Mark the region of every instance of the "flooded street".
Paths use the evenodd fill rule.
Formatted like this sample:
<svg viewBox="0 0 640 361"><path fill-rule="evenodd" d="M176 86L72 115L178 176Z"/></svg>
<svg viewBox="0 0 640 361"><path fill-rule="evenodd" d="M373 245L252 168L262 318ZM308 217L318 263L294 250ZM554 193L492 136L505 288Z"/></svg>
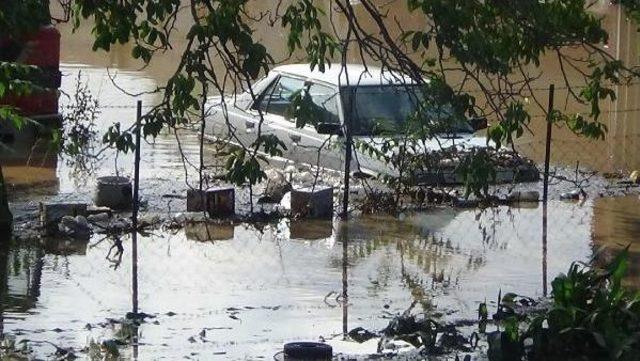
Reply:
<svg viewBox="0 0 640 361"><path fill-rule="evenodd" d="M328 339L337 352L375 352L375 344L342 343L343 331L359 327L375 330L385 327L391 315L403 312L414 300L429 314L448 320L476 319L479 302L496 299L499 291L518 293L535 297L542 296L543 271L552 277L564 271L572 260L587 260L592 254L591 229L596 223L592 202L579 206L572 203L554 202L550 212L549 243L545 271L540 234L541 208L498 208L482 212L444 210L405 216L404 220L381 217L358 219L346 224L317 221L282 221L259 230L251 226L210 226L211 240L199 240L204 231L195 225L173 234L165 230L139 240L139 301L142 312L158 316L140 327L140 347L127 349L128 354L137 352L139 359L174 359L191 356L197 359L217 352L224 353L221 359L257 359L275 354L286 341ZM112 242L95 235L88 244L67 246L63 242L55 243L48 249L21 247L11 250L4 260L9 271L5 279L12 302L4 309L4 331L35 341L48 341L81 349L92 338L96 340L112 337L112 327L101 325L109 318L119 319L131 309L130 242L123 241L125 248L122 263L117 265L105 259ZM348 305L344 312L338 297L343 291L343 276L347 282ZM37 346L44 355L54 352L50 344ZM206 337L198 336L204 328Z"/></svg>
<svg viewBox="0 0 640 361"><path fill-rule="evenodd" d="M619 250L630 244L632 262L628 285L640 288L640 200L635 187L625 197L609 197L598 178L586 183L588 197L579 201L560 201L559 193L572 189L575 184L552 183L545 245L542 232L543 208L536 203L480 209L438 208L392 216L358 216L347 221L308 221L284 219L264 224L192 224L182 229L158 228L138 239L138 299L140 310L152 316L139 328L139 345L122 347L122 359L168 359L271 360L284 343L297 340L326 340L338 354L375 354L376 342L360 344L344 340L346 332L357 327L379 331L416 301L420 310L442 321L477 320L479 303L487 301L492 313L499 293L511 292L536 298L544 296L554 277L567 270L572 261L590 261L600 247ZM121 239L124 250L120 261L111 256L115 239L94 233L89 241L47 240L40 244L20 242L0 254L0 287L2 291L0 326L3 333L29 340L38 358L49 359L58 346L84 349L91 343L113 338L120 326L108 319L122 319L132 308L131 242L128 235ZM128 46L117 47L110 55L90 52L89 24L72 35L69 25L62 25L62 109L71 102L78 74L99 102L96 130L100 136L114 121L129 127L135 120L135 101L141 99L146 110L159 102L160 94L148 93L165 82L175 66L176 58L168 52L144 70L131 61ZM35 214L39 202L91 202L97 177L116 174L131 175L134 156L106 150L83 171L65 158L44 151L32 152L33 144L27 141L25 146L2 156L4 176L11 185L10 204L18 220ZM603 172L626 172L640 168L639 85L629 86L606 114L612 137L596 144L582 139L563 140L567 129L559 129L553 144L552 164L560 168L581 168ZM177 134L166 132L142 145L141 190L145 212L174 216L185 209L183 196L190 185L197 187L198 174L190 164L199 162L199 135L186 130ZM518 147L539 164L545 156L541 133L524 137ZM205 145L206 165L213 170L222 163L215 144ZM637 36L624 33L616 39L629 44L627 58L637 58ZM285 54L285 45L274 35L274 47ZM540 190L542 182L515 187ZM607 19L611 26L618 26L613 12ZM122 90L144 95L124 95Z"/></svg>

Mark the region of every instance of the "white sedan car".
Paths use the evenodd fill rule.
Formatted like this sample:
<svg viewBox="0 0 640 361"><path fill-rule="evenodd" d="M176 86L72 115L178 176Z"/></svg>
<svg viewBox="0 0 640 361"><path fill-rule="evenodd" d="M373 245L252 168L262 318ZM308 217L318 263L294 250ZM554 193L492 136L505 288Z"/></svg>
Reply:
<svg viewBox="0 0 640 361"><path fill-rule="evenodd" d="M277 67L252 86L252 93L246 92L221 102L220 98L212 99L212 111L206 120L205 135L209 138L248 146L255 141L258 133L263 135L272 134L284 142L287 148L282 157L292 161L335 170L344 170L345 160L345 143L342 134L343 124L350 120L352 136L355 142L363 142L378 148L381 138L377 129L381 119L392 128L401 125L416 110L417 86L407 77L383 71L379 68L352 64L345 66L335 65L322 72L316 69L312 71L309 64L291 64ZM425 142L423 146L425 152L437 150L451 146L486 147L486 137L473 135L482 125L464 120L448 132ZM321 110L319 118L314 124L307 124L301 128L296 128L296 120L290 117L293 98L302 91L307 92L315 108ZM354 147L352 170L372 175L386 174L397 175L397 170L377 158L359 151Z"/></svg>

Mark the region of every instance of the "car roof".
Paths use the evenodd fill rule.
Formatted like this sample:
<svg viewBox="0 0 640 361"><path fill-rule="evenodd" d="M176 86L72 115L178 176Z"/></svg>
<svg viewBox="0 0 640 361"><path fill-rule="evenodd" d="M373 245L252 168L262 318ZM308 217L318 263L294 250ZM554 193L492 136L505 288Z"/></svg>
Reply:
<svg viewBox="0 0 640 361"><path fill-rule="evenodd" d="M372 66L366 66L359 64L345 64L344 67L340 64L335 64L326 67L324 72L320 71L317 65L312 71L309 63L303 64L291 64L279 66L272 70L278 73L287 74L305 78L338 86L350 86L357 85L361 86L384 85L395 85L416 84L416 82L406 75L386 70L383 71L380 67Z"/></svg>

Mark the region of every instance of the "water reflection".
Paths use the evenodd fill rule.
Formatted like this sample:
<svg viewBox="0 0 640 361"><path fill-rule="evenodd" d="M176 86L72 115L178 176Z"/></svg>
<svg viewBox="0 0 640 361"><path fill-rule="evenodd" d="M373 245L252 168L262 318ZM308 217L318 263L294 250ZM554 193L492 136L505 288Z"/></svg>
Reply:
<svg viewBox="0 0 640 361"><path fill-rule="evenodd" d="M2 255L4 333L16 333L35 341L49 341L78 349L86 346L87 339L103 340L113 337L112 330L99 326L107 318L121 318L134 307L132 302L138 300L139 311L156 315L156 320L140 325L137 346L124 349L126 358L137 356L143 359L196 357L215 352L225 352L228 360L272 356L286 341L325 339L343 352L375 352L375 346L354 344L345 336L351 328L360 327L373 330L384 328L394 314L401 313L415 303L415 311L449 319L475 319L478 302L494 299L500 290L537 297L544 293L544 271L539 268L545 261L539 238L542 220L542 208L498 208L489 210L454 211L447 209L405 215L403 220L388 217L367 217L343 223L283 221L258 228L245 225L209 224L172 233L158 232L140 237L138 244L138 271L130 261L132 243L129 237L122 238L123 261L115 269L105 257L114 250L115 241L95 236L89 244L50 240L44 247L15 246ZM594 240L599 232L613 233L603 226L605 204L586 202L582 204L552 201L548 206L547 251L547 272L550 278L566 270L571 261L589 259L594 252L586 240L590 239L590 224L594 226ZM37 355L46 355L52 351L44 344L36 346ZM134 274L138 281L138 294L131 293ZM638 215L626 222L628 231L634 231L632 219L640 219ZM206 337L197 336L204 328Z"/></svg>
<svg viewBox="0 0 640 361"><path fill-rule="evenodd" d="M640 198L636 195L631 195L620 198L602 198L597 200L594 206L593 239L594 251L598 251L602 248L605 248L598 258L598 261L604 263L611 260L615 255L619 251L625 247L629 246L630 255L629 264L629 275L626 280L627 284L640 289L640 240L637 235L640 234Z"/></svg>

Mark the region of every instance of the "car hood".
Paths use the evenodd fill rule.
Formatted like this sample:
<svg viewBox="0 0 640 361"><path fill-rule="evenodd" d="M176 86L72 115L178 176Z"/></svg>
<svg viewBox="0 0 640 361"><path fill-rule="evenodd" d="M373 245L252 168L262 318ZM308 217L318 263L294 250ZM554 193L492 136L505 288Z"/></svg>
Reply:
<svg viewBox="0 0 640 361"><path fill-rule="evenodd" d="M423 142L417 142L414 144L416 151L423 152L430 152L448 149L455 147L459 149L486 148L487 146L487 139L484 135L470 134L462 134L455 137L445 136L437 136L431 139L426 140ZM381 151L383 143L390 138L380 137L358 136L353 138L357 141L362 142Z"/></svg>

